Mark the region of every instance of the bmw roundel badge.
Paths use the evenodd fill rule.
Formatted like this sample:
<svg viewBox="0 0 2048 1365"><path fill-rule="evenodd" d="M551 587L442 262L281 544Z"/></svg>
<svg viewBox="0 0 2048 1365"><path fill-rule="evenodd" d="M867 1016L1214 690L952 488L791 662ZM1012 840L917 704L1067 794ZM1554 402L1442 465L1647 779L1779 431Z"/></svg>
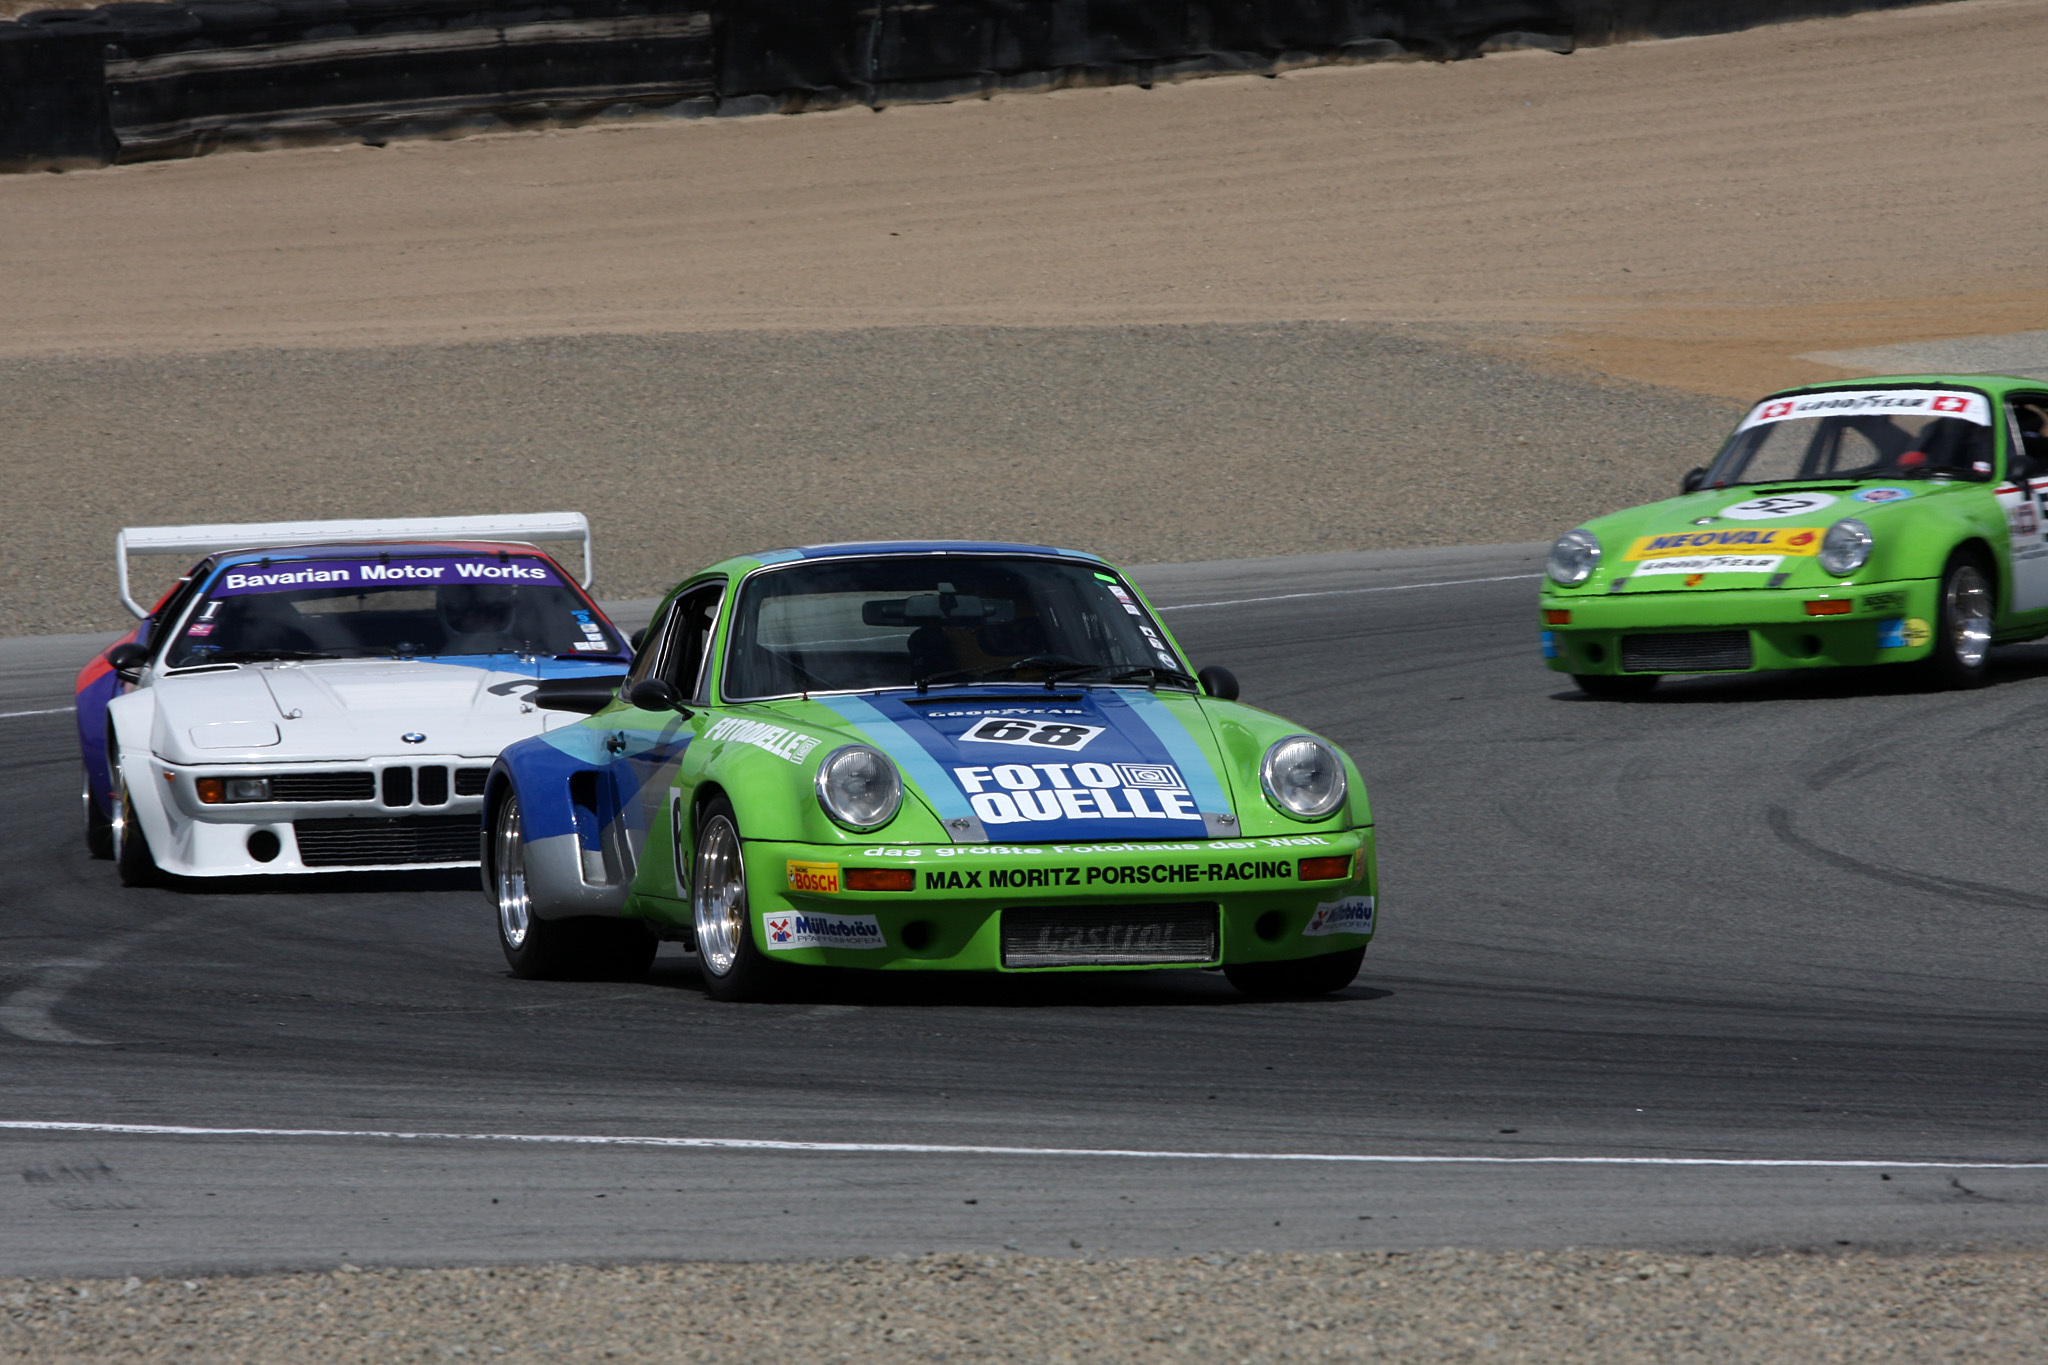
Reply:
<svg viewBox="0 0 2048 1365"><path fill-rule="evenodd" d="M401 736L402 741L408 744L419 744L424 743L427 737L423 733L415 732L410 732Z"/></svg>

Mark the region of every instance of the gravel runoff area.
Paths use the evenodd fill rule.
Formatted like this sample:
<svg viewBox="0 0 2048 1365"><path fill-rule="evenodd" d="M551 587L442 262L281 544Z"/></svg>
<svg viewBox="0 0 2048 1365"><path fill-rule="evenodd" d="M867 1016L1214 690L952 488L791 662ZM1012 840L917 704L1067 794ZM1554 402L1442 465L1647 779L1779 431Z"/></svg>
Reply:
<svg viewBox="0 0 2048 1365"><path fill-rule="evenodd" d="M1749 1257L1566 1251L1215 1255L1166 1260L1059 1260L935 1255L827 1262L443 1270L360 1270L196 1280L0 1280L0 1359L26 1361L350 1362L468 1359L518 1361L1484 1361L1898 1361L2039 1359L2048 1322L2048 1258L1992 1253L1833 1256L1785 1252Z"/></svg>
<svg viewBox="0 0 2048 1365"><path fill-rule="evenodd" d="M0 361L0 478L19 551L0 560L0 636L118 627L112 544L121 525L582 509L594 522L600 595L652 597L695 568L735 552L851 538L962 537L1048 542L1151 563L1370 549L1547 541L1582 518L1674 492L1681 472L1709 456L1741 411L1727 401L1537 370L1451 339L1384 324L1279 323L1037 329L985 327L571 337L402 348ZM157 591L188 563L138 562L138 595Z"/></svg>

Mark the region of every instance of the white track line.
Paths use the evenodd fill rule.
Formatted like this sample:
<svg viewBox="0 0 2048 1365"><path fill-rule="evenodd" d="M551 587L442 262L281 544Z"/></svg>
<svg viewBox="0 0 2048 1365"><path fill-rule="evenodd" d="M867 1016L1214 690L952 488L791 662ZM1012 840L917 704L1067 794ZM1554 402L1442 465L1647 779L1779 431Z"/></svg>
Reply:
<svg viewBox="0 0 2048 1365"><path fill-rule="evenodd" d="M1401 1165L1550 1165L1842 1169L2030 1170L2048 1172L2048 1160L2005 1162L1966 1161L1578 1156L1494 1156L1237 1152L890 1143L816 1142L764 1139L599 1135L478 1133L418 1131L207 1127L22 1120L0 1120L0 1130L145 1136L484 1142L533 1145L650 1147L804 1153L961 1155L1051 1158L1104 1158Z"/></svg>
<svg viewBox="0 0 2048 1365"><path fill-rule="evenodd" d="M1293 593L1259 597L1181 604L1156 608L1162 612L1271 602L1342 595L1356 595L1541 578L1540 572L1459 580Z"/></svg>
<svg viewBox="0 0 2048 1365"><path fill-rule="evenodd" d="M6 719L71 713L75 709L72 705L57 708L0 713L0 719Z"/></svg>

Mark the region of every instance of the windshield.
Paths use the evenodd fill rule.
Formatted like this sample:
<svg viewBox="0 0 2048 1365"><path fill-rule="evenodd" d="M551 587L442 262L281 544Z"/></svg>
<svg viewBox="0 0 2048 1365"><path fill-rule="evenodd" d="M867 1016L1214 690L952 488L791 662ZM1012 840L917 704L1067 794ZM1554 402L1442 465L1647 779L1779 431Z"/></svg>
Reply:
<svg viewBox="0 0 2048 1365"><path fill-rule="evenodd" d="M1985 396L1964 391L1895 389L1863 391L1831 391L1767 400L1755 407L1715 462L1704 483L1711 488L1742 484L1938 477L1987 482L1993 474L1990 405Z"/></svg>
<svg viewBox="0 0 2048 1365"><path fill-rule="evenodd" d="M166 667L286 658L430 657L508 654L602 658L622 652L609 626L551 562L538 556L473 553L266 561L233 566L217 574L165 654Z"/></svg>
<svg viewBox="0 0 2048 1365"><path fill-rule="evenodd" d="M1018 556L948 554L814 560L755 574L746 583L736 605L729 638L724 693L729 702L799 694L1003 681L1181 682L1192 685L1164 636L1120 578L1095 564Z"/></svg>

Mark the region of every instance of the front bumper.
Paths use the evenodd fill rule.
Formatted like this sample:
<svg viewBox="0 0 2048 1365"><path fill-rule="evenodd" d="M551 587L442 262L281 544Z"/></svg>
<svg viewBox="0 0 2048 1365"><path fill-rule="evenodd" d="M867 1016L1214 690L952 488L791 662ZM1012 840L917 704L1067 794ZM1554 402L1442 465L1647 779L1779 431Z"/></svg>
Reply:
<svg viewBox="0 0 2048 1365"><path fill-rule="evenodd" d="M1855 585L1851 587L1629 592L1559 590L1547 586L1541 595L1542 647L1547 667L1573 675L1685 672L1734 672L1901 663L1924 659L1930 653L1939 582L1919 579ZM1711 668L1629 667L1631 657L1672 653L1645 647L1641 637L1737 633L1747 634L1748 667L1729 667L1724 659ZM1808 602L1849 602L1844 614L1810 615ZM1551 612L1570 612L1569 624L1553 623Z"/></svg>
<svg viewBox="0 0 2048 1365"><path fill-rule="evenodd" d="M478 866L481 788L490 760L452 755L424 755L369 761L173 765L152 757L150 765L159 819L143 819L153 857L164 871L183 876L293 875L472 868ZM328 792L360 790L361 794L329 799L207 803L200 799L198 779L214 777L292 779L315 778Z"/></svg>
<svg viewBox="0 0 2048 1365"><path fill-rule="evenodd" d="M753 933L772 959L796 964L893 970L1046 971L1150 970L1299 959L1359 948L1372 938L1377 882L1373 830L1364 828L1337 833L1160 844L884 846L865 849L751 841L744 846ZM1006 960L1003 918L1006 910L1057 911L1063 923L1116 925L1118 912L1214 906L1215 950L1200 960L1019 965ZM855 868L903 869L915 874L911 891L857 891L845 887L845 874ZM781 946L771 942L771 923L802 930L791 940L837 933L849 946ZM1345 857L1344 873L1305 882L1299 876L1303 859ZM792 889L792 880L814 887L836 883L835 891ZM807 866L795 877L791 864Z"/></svg>

